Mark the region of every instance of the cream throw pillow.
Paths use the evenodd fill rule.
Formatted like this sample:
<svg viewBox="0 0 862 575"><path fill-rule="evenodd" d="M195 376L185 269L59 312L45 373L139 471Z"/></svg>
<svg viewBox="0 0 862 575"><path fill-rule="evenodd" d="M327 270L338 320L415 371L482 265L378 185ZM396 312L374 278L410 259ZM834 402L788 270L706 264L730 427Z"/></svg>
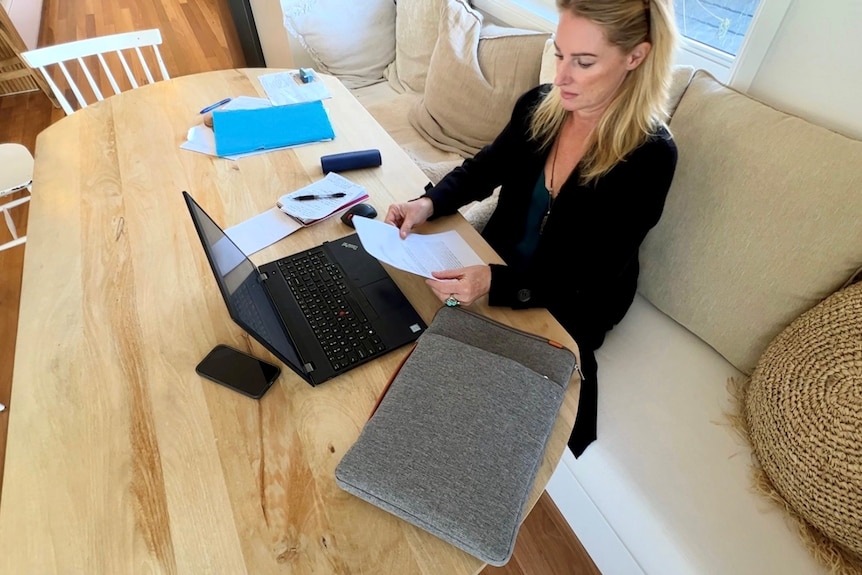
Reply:
<svg viewBox="0 0 862 575"><path fill-rule="evenodd" d="M281 0L285 26L306 50L320 71L336 75L349 88L356 88L382 81L385 68L395 59L395 25L396 9L394 0L364 0L360 2L353 0Z"/></svg>
<svg viewBox="0 0 862 575"><path fill-rule="evenodd" d="M409 115L410 123L430 142L444 150L456 152L466 157L473 155L495 138L508 122L515 102L525 92L538 84L543 49L549 34L494 26L483 27L482 16L463 0L447 0L440 23L438 40L431 58L424 94Z"/></svg>
<svg viewBox="0 0 862 575"><path fill-rule="evenodd" d="M385 76L393 88L400 93L407 92L422 93L425 88L426 78L432 54L437 40L441 11L445 3L444 0L399 0L396 7L395 32L395 58L385 71Z"/></svg>
<svg viewBox="0 0 862 575"><path fill-rule="evenodd" d="M679 150L678 164L661 220L648 235L641 249L640 290L654 305L701 338L743 372L750 373L771 340L801 314L841 287L862 263L862 143L774 109L723 86L701 70L694 75L671 119L670 127Z"/></svg>

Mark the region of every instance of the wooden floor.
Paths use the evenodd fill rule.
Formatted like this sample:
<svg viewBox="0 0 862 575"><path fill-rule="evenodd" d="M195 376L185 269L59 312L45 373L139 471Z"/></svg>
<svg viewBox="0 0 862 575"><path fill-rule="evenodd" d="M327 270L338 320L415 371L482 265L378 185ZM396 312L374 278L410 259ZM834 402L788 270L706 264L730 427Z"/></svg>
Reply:
<svg viewBox="0 0 862 575"><path fill-rule="evenodd" d="M171 77L206 71L244 66L245 62L225 0L44 0L42 26L38 44L42 46L102 35L158 27L163 35L162 55ZM512 560L502 568L487 567L482 575L594 575L599 573L548 495L544 494L521 528ZM0 402L8 406L8 410L0 414L0 479L2 475L9 413L14 411L10 398L24 252L27 245L0 252ZM39 132L64 116L61 110L53 108L42 92L0 97L0 142L22 143L34 153L36 137ZM15 219L19 232L26 233L27 207L16 210ZM0 242L7 238L6 233L4 226L0 234Z"/></svg>

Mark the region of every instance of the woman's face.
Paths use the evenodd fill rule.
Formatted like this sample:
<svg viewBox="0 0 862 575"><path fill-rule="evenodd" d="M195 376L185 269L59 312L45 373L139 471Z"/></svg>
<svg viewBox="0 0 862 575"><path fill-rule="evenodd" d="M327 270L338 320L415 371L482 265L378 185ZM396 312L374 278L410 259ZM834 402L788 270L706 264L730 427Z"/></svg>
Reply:
<svg viewBox="0 0 862 575"><path fill-rule="evenodd" d="M587 19L573 15L564 9L560 15L555 40L557 63L554 84L559 87L563 109L585 116L600 115L610 103L622 84L628 72L639 66L649 49L649 44L641 43L629 54L608 42L601 26Z"/></svg>

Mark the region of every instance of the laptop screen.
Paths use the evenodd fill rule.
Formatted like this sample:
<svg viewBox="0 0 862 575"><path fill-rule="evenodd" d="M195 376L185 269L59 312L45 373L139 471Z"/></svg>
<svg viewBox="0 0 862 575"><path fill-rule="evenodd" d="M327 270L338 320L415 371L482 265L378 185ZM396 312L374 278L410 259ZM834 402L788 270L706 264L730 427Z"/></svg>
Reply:
<svg viewBox="0 0 862 575"><path fill-rule="evenodd" d="M231 317L243 329L283 361L303 373L302 364L295 348L289 338L274 306L261 282L258 270L248 258L192 198L187 192L183 192L198 234Z"/></svg>

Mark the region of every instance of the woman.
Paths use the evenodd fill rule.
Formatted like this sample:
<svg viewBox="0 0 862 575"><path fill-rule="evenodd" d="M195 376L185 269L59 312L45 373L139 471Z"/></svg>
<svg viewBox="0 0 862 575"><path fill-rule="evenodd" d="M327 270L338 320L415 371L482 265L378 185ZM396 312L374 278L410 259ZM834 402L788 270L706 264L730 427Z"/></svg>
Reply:
<svg viewBox="0 0 862 575"><path fill-rule="evenodd" d="M676 165L676 148L666 126L666 98L676 33L670 0L558 0L560 16L555 38L557 67L554 85L539 86L519 98L508 125L494 142L450 173L420 199L390 206L385 221L399 227L402 238L429 218L451 214L467 203L488 197L497 186L501 186L498 204L482 234L508 265L475 266L436 273L428 285L447 305L468 305L487 293L490 305L505 305L517 308L546 307L574 338L580 348L583 379L578 417L568 445L577 457L596 437L597 367L594 352L602 343L606 332L620 321L633 301L639 269L638 249L649 229L658 222Z"/></svg>

